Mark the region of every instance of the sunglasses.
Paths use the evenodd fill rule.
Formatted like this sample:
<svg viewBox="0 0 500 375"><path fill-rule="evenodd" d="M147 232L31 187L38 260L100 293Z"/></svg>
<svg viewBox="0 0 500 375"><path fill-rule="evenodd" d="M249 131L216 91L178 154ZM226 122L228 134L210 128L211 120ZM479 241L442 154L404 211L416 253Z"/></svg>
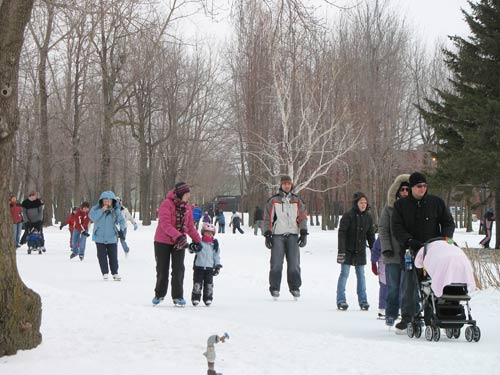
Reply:
<svg viewBox="0 0 500 375"><path fill-rule="evenodd" d="M416 184L415 187L420 188L426 188L427 186L427 184L425 183L418 183L420 184Z"/></svg>
<svg viewBox="0 0 500 375"><path fill-rule="evenodd" d="M409 192L409 188L405 187L403 187L398 191L402 192L406 192L404 191Z"/></svg>

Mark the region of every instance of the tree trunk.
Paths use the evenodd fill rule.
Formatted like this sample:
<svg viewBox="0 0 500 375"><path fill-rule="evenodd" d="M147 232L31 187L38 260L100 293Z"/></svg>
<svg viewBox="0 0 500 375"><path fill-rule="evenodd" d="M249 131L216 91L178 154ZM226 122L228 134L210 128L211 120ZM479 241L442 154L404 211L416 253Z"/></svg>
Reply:
<svg viewBox="0 0 500 375"><path fill-rule="evenodd" d="M47 81L46 72L49 47L53 24L54 14L54 8L52 4L47 4L47 8L48 14L46 31L43 42L39 50L40 53L38 71L38 75L40 94L40 119L41 157L43 180L43 188L42 195L44 202L44 226L48 226L52 225L53 208L52 206L53 194L52 189L50 139L48 121L48 104Z"/></svg>
<svg viewBox="0 0 500 375"><path fill-rule="evenodd" d="M10 214L6 205L1 205L0 211L0 357L14 354L19 350L32 349L41 343L40 327L41 323L41 300L38 294L25 286L19 276L16 263L16 258ZM1 0L0 5L0 171L0 194L5 197L8 193L8 184L14 139L19 123L18 100L18 80L19 62L23 41L24 31L29 20L33 4L33 0L20 1L16 0Z"/></svg>

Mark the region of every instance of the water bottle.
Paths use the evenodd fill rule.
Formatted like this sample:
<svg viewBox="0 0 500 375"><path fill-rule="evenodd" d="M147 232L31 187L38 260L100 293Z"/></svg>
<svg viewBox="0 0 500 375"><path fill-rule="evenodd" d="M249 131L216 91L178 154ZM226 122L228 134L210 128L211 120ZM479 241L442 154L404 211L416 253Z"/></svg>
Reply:
<svg viewBox="0 0 500 375"><path fill-rule="evenodd" d="M412 261L412 257L411 253L409 249L407 249L405 253L405 258L404 256L405 264L405 268L407 271L412 270L413 266Z"/></svg>

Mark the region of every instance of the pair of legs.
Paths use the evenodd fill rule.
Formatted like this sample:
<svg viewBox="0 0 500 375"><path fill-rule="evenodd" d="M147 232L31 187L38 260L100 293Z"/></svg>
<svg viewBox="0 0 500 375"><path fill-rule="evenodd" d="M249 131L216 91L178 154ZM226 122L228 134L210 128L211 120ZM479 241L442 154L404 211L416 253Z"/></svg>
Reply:
<svg viewBox="0 0 500 375"><path fill-rule="evenodd" d="M173 244L154 242L156 266L156 277L155 296L158 298L164 298L167 294L169 278L170 262L172 262L172 266L171 295L174 300L178 300L183 299L183 284L185 268L184 263L185 253L184 249L180 250L176 249Z"/></svg>
<svg viewBox="0 0 500 375"><path fill-rule="evenodd" d="M366 290L366 285L364 269L365 265L354 265L357 279L357 288L358 302L360 306L364 306L368 305ZM345 264L341 264L341 272L339 276L337 287L337 305L348 302L346 300L345 291L346 285L350 270L351 265Z"/></svg>
<svg viewBox="0 0 500 375"><path fill-rule="evenodd" d="M418 283L417 272L414 268L413 270L404 271L403 278L403 282L401 308L402 323L409 323L416 314L419 301Z"/></svg>
<svg viewBox="0 0 500 375"><path fill-rule="evenodd" d="M402 286L402 282L404 273L401 268L400 264L392 263L394 264L386 264L385 267L387 286L386 313L386 317L390 318L395 319L397 318L399 309L401 304Z"/></svg>
<svg viewBox="0 0 500 375"><path fill-rule="evenodd" d="M244 232L239 225L237 226L233 226L233 234L237 233L236 232L237 229L239 232L239 233L243 234Z"/></svg>
<svg viewBox="0 0 500 375"><path fill-rule="evenodd" d="M117 275L118 273L117 243L109 243L105 244L96 242L97 251L97 255L102 275L108 275L110 270L112 275ZM107 265L109 260L109 266Z"/></svg>
<svg viewBox="0 0 500 375"><path fill-rule="evenodd" d="M218 229L218 233L225 233L225 224L220 224L219 222Z"/></svg>
<svg viewBox="0 0 500 375"><path fill-rule="evenodd" d="M191 299L193 304L197 305L200 301L203 294L203 300L206 305L210 305L213 299L213 272L212 268L202 269L204 268L194 268L193 275L193 287Z"/></svg>
<svg viewBox="0 0 500 375"><path fill-rule="evenodd" d="M282 276L283 265L285 257L287 261L287 279L289 290L299 290L301 286L300 252L298 245L298 235L294 234L288 235L273 235L272 240L269 281L270 285L270 292L276 291L280 292L280 287Z"/></svg>
<svg viewBox="0 0 500 375"><path fill-rule="evenodd" d="M14 236L14 242L16 247L19 247L20 245L20 241L22 229L22 222L18 222L20 223L15 223L13 224Z"/></svg>
<svg viewBox="0 0 500 375"><path fill-rule="evenodd" d="M485 248L489 248L489 244L491 239L491 228L486 228L486 234L484 238L480 241L480 244Z"/></svg>
<svg viewBox="0 0 500 375"><path fill-rule="evenodd" d="M82 235L82 233L77 230L73 230L72 235L72 252L76 255L80 255L78 256L83 257L85 254L86 242L87 236Z"/></svg>
<svg viewBox="0 0 500 375"><path fill-rule="evenodd" d="M260 227L261 235L263 235L263 220L256 220L254 224L254 235L256 235L258 234L258 230Z"/></svg>

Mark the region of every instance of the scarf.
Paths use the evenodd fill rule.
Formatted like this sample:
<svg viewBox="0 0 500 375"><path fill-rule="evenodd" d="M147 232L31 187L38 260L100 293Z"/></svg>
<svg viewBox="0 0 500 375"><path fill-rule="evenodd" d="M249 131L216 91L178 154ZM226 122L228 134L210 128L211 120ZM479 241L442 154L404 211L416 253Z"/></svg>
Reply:
<svg viewBox="0 0 500 375"><path fill-rule="evenodd" d="M212 236L204 235L202 237L202 241L208 243L214 243L214 238Z"/></svg>
<svg viewBox="0 0 500 375"><path fill-rule="evenodd" d="M176 196L173 200L175 205L175 211L176 219L175 228L182 233L184 233L184 218L185 216L187 203L182 201Z"/></svg>

